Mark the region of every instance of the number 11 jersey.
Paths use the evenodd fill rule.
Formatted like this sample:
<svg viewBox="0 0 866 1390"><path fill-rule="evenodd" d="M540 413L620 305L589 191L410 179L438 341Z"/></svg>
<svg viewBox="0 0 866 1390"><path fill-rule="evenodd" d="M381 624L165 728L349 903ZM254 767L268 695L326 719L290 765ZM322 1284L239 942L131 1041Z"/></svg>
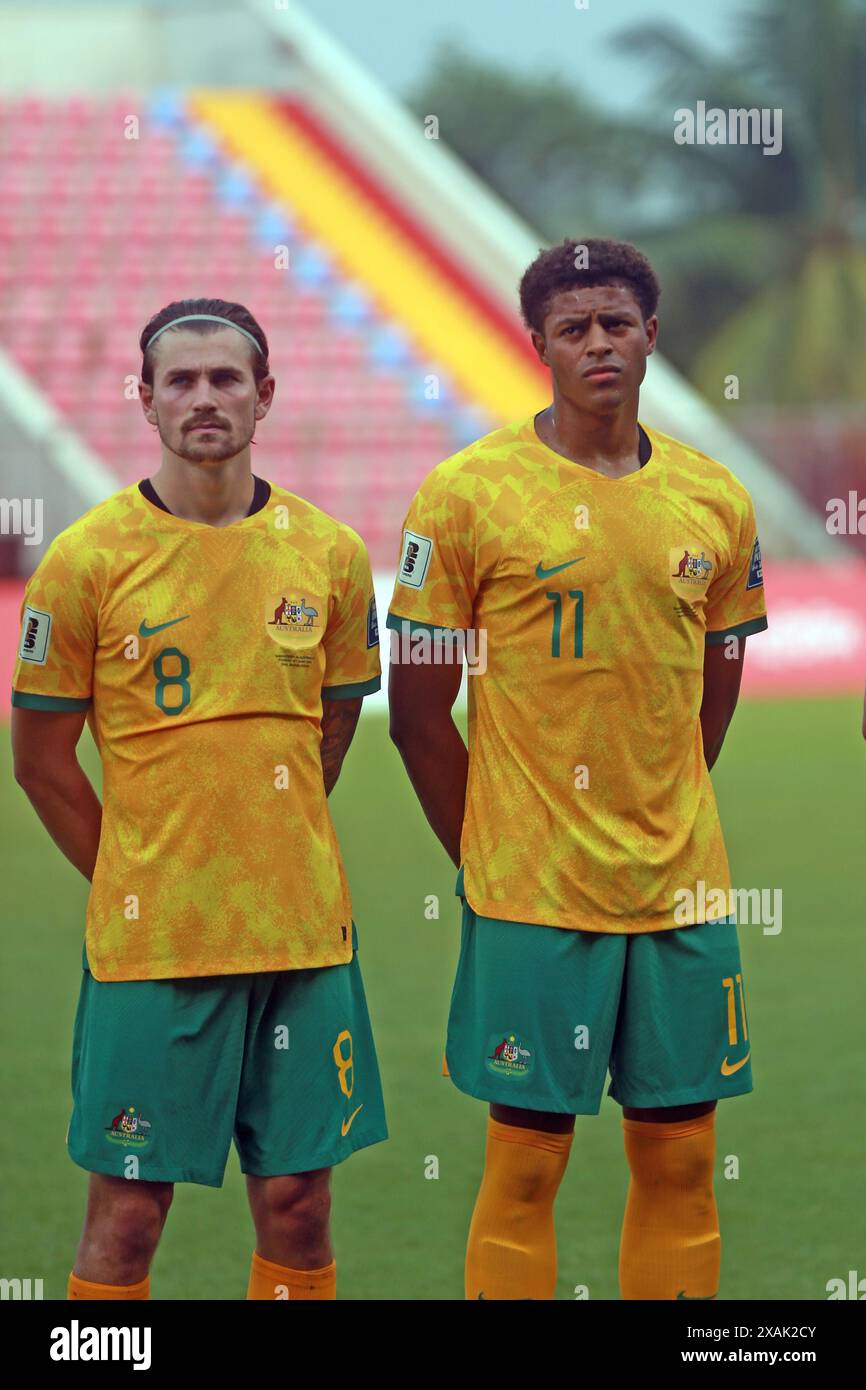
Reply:
<svg viewBox="0 0 866 1390"><path fill-rule="evenodd" d="M436 627L466 630L469 716L469 776L461 849L466 899L479 916L583 930L628 933L668 929L701 921L699 881L707 894L730 891L729 866L702 743L700 722L705 644L746 637L767 627L755 514L749 494L727 468L681 442L640 426L642 467L617 480L566 459L539 440L533 417L490 433L437 466L422 483L407 515L388 625L405 658L421 662L435 651L423 634ZM680 889L695 894L696 912L678 911Z"/></svg>

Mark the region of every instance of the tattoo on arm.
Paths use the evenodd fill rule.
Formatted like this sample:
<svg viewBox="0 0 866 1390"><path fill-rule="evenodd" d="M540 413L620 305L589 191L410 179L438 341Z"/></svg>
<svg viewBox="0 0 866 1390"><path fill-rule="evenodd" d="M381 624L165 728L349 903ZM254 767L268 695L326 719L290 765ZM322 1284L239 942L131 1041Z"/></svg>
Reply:
<svg viewBox="0 0 866 1390"><path fill-rule="evenodd" d="M352 740L361 710L362 698L336 699L323 701L322 736L320 751L326 795L330 794L338 778L343 760Z"/></svg>

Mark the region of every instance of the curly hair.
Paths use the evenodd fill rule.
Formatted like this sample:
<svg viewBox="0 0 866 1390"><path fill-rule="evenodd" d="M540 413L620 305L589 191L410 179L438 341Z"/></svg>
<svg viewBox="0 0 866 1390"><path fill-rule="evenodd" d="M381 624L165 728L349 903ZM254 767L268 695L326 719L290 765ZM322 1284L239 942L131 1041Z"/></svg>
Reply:
<svg viewBox="0 0 866 1390"><path fill-rule="evenodd" d="M522 275L519 290L521 311L526 327L543 334L544 322L551 298L561 290L603 285L620 285L631 290L639 305L645 321L655 313L660 295L660 286L652 267L644 255L628 243L602 239L577 240L569 238L549 249L543 249ZM582 269L575 264L575 253L579 250L586 253L587 266Z"/></svg>
<svg viewBox="0 0 866 1390"><path fill-rule="evenodd" d="M151 318L140 334L139 345L143 355L141 373L141 379L148 385L153 386L154 355L157 349L157 344L145 351L145 347L154 333L177 318L191 314L212 314L231 321L252 335L260 347L257 353L250 347L252 360L251 364L256 384L269 374L268 345L264 332L249 310L241 304L216 298L200 298L175 301L167 305ZM193 321L178 325L177 330L169 328L166 333L188 329L205 335L222 330L223 325L206 321Z"/></svg>

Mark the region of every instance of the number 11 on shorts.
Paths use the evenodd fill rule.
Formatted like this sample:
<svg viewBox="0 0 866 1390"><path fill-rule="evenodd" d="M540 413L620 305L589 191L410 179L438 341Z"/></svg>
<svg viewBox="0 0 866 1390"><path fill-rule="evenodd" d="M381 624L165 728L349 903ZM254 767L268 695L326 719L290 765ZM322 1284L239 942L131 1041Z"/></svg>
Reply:
<svg viewBox="0 0 866 1390"><path fill-rule="evenodd" d="M736 1012L735 983L739 990L740 1008L743 1024L744 1041L748 1041L748 1032L743 992L742 975L738 972L734 978L730 977L724 978L722 982L723 987L728 991L727 1008L729 1045L737 1046L738 1038Z"/></svg>

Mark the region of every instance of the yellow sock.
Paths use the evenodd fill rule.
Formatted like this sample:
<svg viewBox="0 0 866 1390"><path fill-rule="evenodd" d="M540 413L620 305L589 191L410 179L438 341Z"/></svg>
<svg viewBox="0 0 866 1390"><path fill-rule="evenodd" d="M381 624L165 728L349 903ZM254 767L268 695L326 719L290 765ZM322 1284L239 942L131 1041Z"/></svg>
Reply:
<svg viewBox="0 0 866 1390"><path fill-rule="evenodd" d="M150 1281L149 1276L138 1283L126 1286L107 1285L84 1280L70 1272L67 1289L67 1300L148 1300L150 1296Z"/></svg>
<svg viewBox="0 0 866 1390"><path fill-rule="evenodd" d="M620 1244L619 1275L622 1298L630 1300L715 1299L719 1284L721 1244L717 1209L713 1191L715 1136L715 1111L696 1119L660 1124L622 1119L631 1177Z"/></svg>
<svg viewBox="0 0 866 1390"><path fill-rule="evenodd" d="M336 1267L335 1260L323 1268L308 1270L295 1270L263 1259L258 1253L254 1251L246 1300L270 1301L327 1300L336 1300Z"/></svg>
<svg viewBox="0 0 866 1390"><path fill-rule="evenodd" d="M485 1169L470 1225L465 1266L465 1291L467 1300L552 1300L556 1282L556 1248L553 1212L554 1200L567 1164L573 1135L549 1133L506 1125L488 1117Z"/></svg>

